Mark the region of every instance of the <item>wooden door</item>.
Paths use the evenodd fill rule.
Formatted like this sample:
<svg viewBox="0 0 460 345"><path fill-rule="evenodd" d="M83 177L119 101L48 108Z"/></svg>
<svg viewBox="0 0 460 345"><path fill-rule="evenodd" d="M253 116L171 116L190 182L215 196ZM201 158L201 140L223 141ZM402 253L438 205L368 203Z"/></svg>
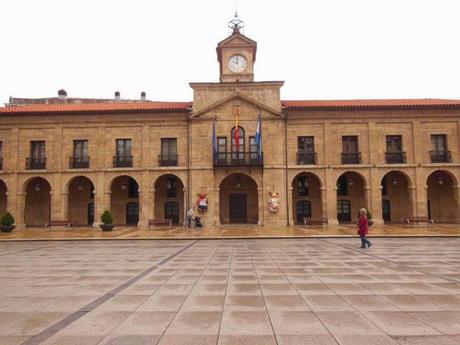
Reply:
<svg viewBox="0 0 460 345"><path fill-rule="evenodd" d="M229 219L230 223L247 223L247 194L230 194L229 199Z"/></svg>

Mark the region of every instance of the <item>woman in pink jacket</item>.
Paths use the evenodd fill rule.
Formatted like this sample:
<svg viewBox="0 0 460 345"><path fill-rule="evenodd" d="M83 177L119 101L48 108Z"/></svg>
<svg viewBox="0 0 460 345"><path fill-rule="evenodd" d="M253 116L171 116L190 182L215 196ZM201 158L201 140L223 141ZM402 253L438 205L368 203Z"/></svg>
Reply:
<svg viewBox="0 0 460 345"><path fill-rule="evenodd" d="M368 226L367 211L365 208L361 208L359 212L358 231L358 233L361 239L361 244L362 242L361 248L366 248L366 244L367 244L369 249L372 244L366 237L368 233Z"/></svg>

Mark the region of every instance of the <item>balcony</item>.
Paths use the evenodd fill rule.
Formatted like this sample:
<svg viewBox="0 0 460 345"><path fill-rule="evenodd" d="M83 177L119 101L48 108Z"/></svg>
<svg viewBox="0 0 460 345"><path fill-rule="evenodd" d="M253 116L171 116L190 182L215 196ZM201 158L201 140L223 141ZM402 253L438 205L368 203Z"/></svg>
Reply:
<svg viewBox="0 0 460 345"><path fill-rule="evenodd" d="M46 169L46 158L44 157L36 158L38 157L29 157L31 158L26 158L26 169L29 170L35 170Z"/></svg>
<svg viewBox="0 0 460 345"><path fill-rule="evenodd" d="M131 155L119 155L113 157L113 167L118 168L133 167L133 156Z"/></svg>
<svg viewBox="0 0 460 345"><path fill-rule="evenodd" d="M249 166L263 166L263 152L260 157L257 153L251 152L237 152L239 153L231 152L219 152L214 159L214 167L226 167Z"/></svg>
<svg viewBox="0 0 460 345"><path fill-rule="evenodd" d="M317 164L317 156L316 152L297 152L297 164L300 165L313 165Z"/></svg>
<svg viewBox="0 0 460 345"><path fill-rule="evenodd" d="M178 154L164 154L158 156L158 165L163 167L172 166L178 166Z"/></svg>
<svg viewBox="0 0 460 345"><path fill-rule="evenodd" d="M69 162L69 168L72 169L86 169L90 167L90 157L86 156L87 157L70 157Z"/></svg>
<svg viewBox="0 0 460 345"><path fill-rule="evenodd" d="M342 164L361 164L361 152L342 152L341 155L341 160Z"/></svg>
<svg viewBox="0 0 460 345"><path fill-rule="evenodd" d="M431 164L432 163L452 163L451 151L447 151L445 150L443 151L430 151Z"/></svg>
<svg viewBox="0 0 460 345"><path fill-rule="evenodd" d="M406 152L386 152L385 155L385 160L386 164L403 164L407 162L406 159Z"/></svg>

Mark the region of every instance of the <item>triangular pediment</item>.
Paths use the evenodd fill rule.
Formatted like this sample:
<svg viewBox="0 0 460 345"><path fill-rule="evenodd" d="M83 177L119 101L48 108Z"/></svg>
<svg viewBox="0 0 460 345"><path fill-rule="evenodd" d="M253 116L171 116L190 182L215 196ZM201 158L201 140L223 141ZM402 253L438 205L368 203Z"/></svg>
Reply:
<svg viewBox="0 0 460 345"><path fill-rule="evenodd" d="M257 46L257 42L239 33L235 33L218 43L218 47L220 47L223 45L246 45Z"/></svg>
<svg viewBox="0 0 460 345"><path fill-rule="evenodd" d="M228 103L238 100L245 102L251 105L260 110L270 114L277 117L283 117L283 115L280 111L267 106L266 105L238 92L235 93L216 102L204 108L192 113L192 118L196 118L211 112L216 109Z"/></svg>

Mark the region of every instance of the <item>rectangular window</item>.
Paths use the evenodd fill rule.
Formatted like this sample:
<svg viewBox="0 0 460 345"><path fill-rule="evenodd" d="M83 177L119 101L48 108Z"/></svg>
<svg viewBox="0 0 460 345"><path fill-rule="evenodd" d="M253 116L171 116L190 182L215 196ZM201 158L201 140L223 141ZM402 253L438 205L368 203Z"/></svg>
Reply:
<svg viewBox="0 0 460 345"><path fill-rule="evenodd" d="M177 138L162 138L161 141L161 149L162 155L167 156L173 156L177 155Z"/></svg>
<svg viewBox="0 0 460 345"><path fill-rule="evenodd" d="M442 134L437 134L435 135L431 135L431 141L432 151L442 152L447 150L447 139L446 135Z"/></svg>
<svg viewBox="0 0 460 345"><path fill-rule="evenodd" d="M391 153L397 153L402 152L402 136L400 135L387 135L386 138L386 152Z"/></svg>
<svg viewBox="0 0 460 345"><path fill-rule="evenodd" d="M31 141L31 153L30 157L33 158L42 159L40 158L45 158L46 153L45 155L46 150L45 145L45 141Z"/></svg>
<svg viewBox="0 0 460 345"><path fill-rule="evenodd" d="M218 137L217 140L217 159L220 161L224 161L224 163L227 159L227 137Z"/></svg>
<svg viewBox="0 0 460 345"><path fill-rule="evenodd" d="M88 140L74 140L73 143L73 157L78 160L86 160L88 157Z"/></svg>
<svg viewBox="0 0 460 345"><path fill-rule="evenodd" d="M249 146L250 160L253 161L257 161L258 159L258 149L255 137L251 136L250 138L249 136Z"/></svg>
<svg viewBox="0 0 460 345"><path fill-rule="evenodd" d="M127 156L131 156L132 144L132 143L131 139L117 139L116 142L116 156L119 157Z"/></svg>
<svg viewBox="0 0 460 345"><path fill-rule="evenodd" d="M302 137L298 137L298 152L307 153L313 153L315 152L314 147L314 137L312 136L300 136Z"/></svg>
<svg viewBox="0 0 460 345"><path fill-rule="evenodd" d="M359 152L358 147L358 137L356 136L343 136L342 139L342 152L347 153L355 153Z"/></svg>

